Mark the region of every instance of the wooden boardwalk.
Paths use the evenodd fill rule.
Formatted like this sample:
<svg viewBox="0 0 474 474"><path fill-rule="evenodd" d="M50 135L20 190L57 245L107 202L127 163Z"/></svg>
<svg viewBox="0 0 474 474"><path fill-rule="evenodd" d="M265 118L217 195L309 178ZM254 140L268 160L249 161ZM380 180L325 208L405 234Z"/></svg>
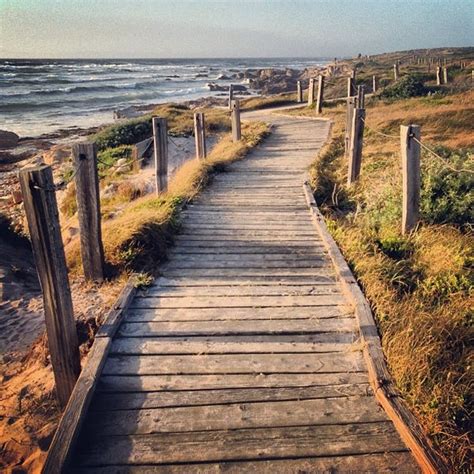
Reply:
<svg viewBox="0 0 474 474"><path fill-rule="evenodd" d="M285 118L267 114L264 118L275 123L273 134L263 145L216 177L213 183L185 212L183 227L162 274L149 289L135 295L113 341L67 472L108 473L122 472L213 473L285 473L330 471L417 472L418 468L386 414L377 403L369 385L367 369L361 350L358 324L351 305L342 292L334 267L313 222L302 187L308 166L327 138L330 124L323 121Z"/></svg>

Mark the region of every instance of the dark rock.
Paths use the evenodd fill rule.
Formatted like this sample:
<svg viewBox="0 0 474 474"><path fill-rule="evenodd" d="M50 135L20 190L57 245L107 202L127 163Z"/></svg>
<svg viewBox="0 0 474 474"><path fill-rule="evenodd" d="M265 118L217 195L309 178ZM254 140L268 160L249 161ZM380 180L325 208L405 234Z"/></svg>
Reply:
<svg viewBox="0 0 474 474"><path fill-rule="evenodd" d="M19 138L19 137L16 133L9 131L4 130L0 130L0 149L10 148L14 147L18 144Z"/></svg>

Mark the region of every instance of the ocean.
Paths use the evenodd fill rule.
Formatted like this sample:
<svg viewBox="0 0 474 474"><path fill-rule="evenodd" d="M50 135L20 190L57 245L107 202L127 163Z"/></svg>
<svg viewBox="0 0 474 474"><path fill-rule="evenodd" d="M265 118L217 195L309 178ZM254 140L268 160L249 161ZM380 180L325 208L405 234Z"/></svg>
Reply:
<svg viewBox="0 0 474 474"><path fill-rule="evenodd" d="M166 59L102 60L0 60L0 128L12 131L23 137L30 137L74 127L90 127L113 121L113 111L133 106L189 100L219 94L211 91L205 85L210 82L226 85L237 80L218 80L221 75L228 76L248 69L271 68L285 68L302 69L328 63L327 58L263 58L259 59Z"/></svg>

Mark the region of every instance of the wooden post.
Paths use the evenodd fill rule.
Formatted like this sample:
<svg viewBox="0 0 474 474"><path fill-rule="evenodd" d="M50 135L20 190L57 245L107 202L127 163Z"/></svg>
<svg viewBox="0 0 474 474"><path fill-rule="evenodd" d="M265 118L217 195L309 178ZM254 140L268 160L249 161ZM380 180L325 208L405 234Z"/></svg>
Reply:
<svg viewBox="0 0 474 474"><path fill-rule="evenodd" d="M448 67L443 67L443 80L444 84L448 84Z"/></svg>
<svg viewBox="0 0 474 474"><path fill-rule="evenodd" d="M377 77L374 75L373 74L372 81L372 92L375 94L377 91Z"/></svg>
<svg viewBox="0 0 474 474"><path fill-rule="evenodd" d="M194 114L194 124L195 138L196 154L196 158L200 159L204 159L207 155L205 135L205 120L204 113L200 112Z"/></svg>
<svg viewBox="0 0 474 474"><path fill-rule="evenodd" d="M436 77L437 85L441 85L442 83L441 67L439 66L437 66L436 69Z"/></svg>
<svg viewBox="0 0 474 474"><path fill-rule="evenodd" d="M357 100L356 107L361 109L365 108L365 88L363 85L359 85L357 88Z"/></svg>
<svg viewBox="0 0 474 474"><path fill-rule="evenodd" d="M303 101L303 92L302 85L301 81L297 81L297 103L302 103Z"/></svg>
<svg viewBox="0 0 474 474"><path fill-rule="evenodd" d="M78 341L74 317L66 264L62 240L52 172L51 167L44 165L30 168L19 171L19 177L23 199L36 266L42 290L44 303L44 310L48 343L59 403L63 408L67 403L81 370Z"/></svg>
<svg viewBox="0 0 474 474"><path fill-rule="evenodd" d="M308 106L310 106L314 104L314 88L315 90L314 83L315 83L314 78L310 78L309 82L308 93Z"/></svg>
<svg viewBox="0 0 474 474"><path fill-rule="evenodd" d="M417 125L401 126L400 134L401 142L402 175L403 187L402 227L402 233L407 234L416 226L419 214L420 186L420 144L413 139L420 140L420 127Z"/></svg>
<svg viewBox="0 0 474 474"><path fill-rule="evenodd" d="M229 105L229 110L232 110L233 92L234 92L233 88L233 84L230 84L229 87L229 99L228 97Z"/></svg>
<svg viewBox="0 0 474 474"><path fill-rule="evenodd" d="M350 185L357 180L360 174L361 163L363 143L364 124L365 114L365 109L355 108L352 120L352 131L350 139L349 157L348 164L348 178L347 183Z"/></svg>
<svg viewBox="0 0 474 474"><path fill-rule="evenodd" d="M239 100L233 100L232 103L231 119L232 131L232 136L233 142L238 142L241 138L241 132L240 109L240 105Z"/></svg>
<svg viewBox="0 0 474 474"><path fill-rule="evenodd" d="M347 80L347 97L352 97L355 89L355 82L354 78L350 77Z"/></svg>
<svg viewBox="0 0 474 474"><path fill-rule="evenodd" d="M96 147L93 143L74 144L72 150L72 154L75 171L76 197L78 212L78 219L80 235L82 266L86 280L99 281L103 281L104 277L104 256L101 232L101 223L100 202Z"/></svg>
<svg viewBox="0 0 474 474"><path fill-rule="evenodd" d="M393 67L394 69L394 80L397 81L399 76L399 68L398 63L395 63Z"/></svg>
<svg viewBox="0 0 474 474"><path fill-rule="evenodd" d="M352 132L352 126L353 116L355 107L356 97L350 97L346 99L347 103L346 114L345 140L345 156L348 157L350 146L350 139Z"/></svg>
<svg viewBox="0 0 474 474"><path fill-rule="evenodd" d="M356 76L356 70L355 68L351 70L351 72L350 77L355 80Z"/></svg>
<svg viewBox="0 0 474 474"><path fill-rule="evenodd" d="M324 76L320 75L319 74L318 81L318 89L316 105L316 111L317 115L322 113L322 108L324 92Z"/></svg>
<svg viewBox="0 0 474 474"><path fill-rule="evenodd" d="M159 194L166 191L168 186L168 144L167 121L165 118L153 117L152 120L154 147L155 170L156 176L156 193Z"/></svg>

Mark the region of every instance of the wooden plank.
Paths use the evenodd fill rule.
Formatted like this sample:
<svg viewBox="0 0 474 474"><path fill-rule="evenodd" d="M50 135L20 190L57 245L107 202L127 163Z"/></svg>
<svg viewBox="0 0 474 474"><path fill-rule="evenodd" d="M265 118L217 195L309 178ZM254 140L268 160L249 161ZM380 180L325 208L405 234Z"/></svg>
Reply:
<svg viewBox="0 0 474 474"><path fill-rule="evenodd" d="M303 319L251 320L239 320L201 321L197 320L185 321L150 322L124 322L119 329L119 335L123 337L168 336L220 335L269 334L293 334L327 332L345 332L355 330L355 320L352 316L347 318L313 319L309 320Z"/></svg>
<svg viewBox="0 0 474 474"><path fill-rule="evenodd" d="M135 308L127 310L126 321L131 322L143 322L188 321L214 321L239 320L243 321L248 320L269 320L273 321L281 319L286 320L312 320L345 317L349 318L353 317L353 311L352 307L339 305L340 306L306 306L285 308L275 307L251 308L234 308L223 311L221 307L211 308L173 308L169 309L157 308Z"/></svg>
<svg viewBox="0 0 474 474"><path fill-rule="evenodd" d="M199 287L198 288L188 287L183 288L179 286L173 287L168 286L164 287L157 285L153 285L138 294L142 296L178 297L189 296L253 296L303 296L340 294L340 288L338 284L322 285L301 285L295 286L291 285L263 286L245 286L241 285L237 286Z"/></svg>
<svg viewBox="0 0 474 474"><path fill-rule="evenodd" d="M420 472L413 464L413 459L410 453L401 451L376 454L369 454L323 457L306 457L302 459L282 459L243 461L212 463L187 463L185 468L186 474L220 474L224 472L228 474L258 474L291 473L318 474L324 472L346 472L383 473L402 472L406 474L412 474ZM183 474L183 464L172 464L152 465L144 465L110 466L78 468L70 471L75 474Z"/></svg>
<svg viewBox="0 0 474 474"><path fill-rule="evenodd" d="M361 353L357 352L339 353L298 354L294 353L282 354L259 354L255 358L248 354L194 355L170 355L128 356L109 356L103 370L103 375L122 375L207 374L281 373L351 372L356 372L365 370Z"/></svg>
<svg viewBox="0 0 474 474"><path fill-rule="evenodd" d="M258 254L263 255L284 253L287 255L304 255L315 256L327 253L319 245L287 246L269 245L265 246L259 245L243 245L241 242L240 245L230 246L220 242L221 245L208 246L206 243L198 244L194 242L190 245L179 245L179 248L172 249L168 254L169 259L173 254L207 254L211 255L220 254L231 254L235 255L239 254L250 255Z"/></svg>
<svg viewBox="0 0 474 474"><path fill-rule="evenodd" d="M101 412L99 416L89 417L84 427L85 433L100 433L102 437L130 435L143 435L159 433L195 432L284 426L319 425L328 425L344 423L371 423L387 421L387 415L376 403L374 398L364 396L300 400L296 404L294 400L288 401L267 402L263 401L231 404L156 408L132 410L108 411Z"/></svg>
<svg viewBox="0 0 474 474"><path fill-rule="evenodd" d="M355 343L356 337L351 331L341 333L321 333L314 335L289 335L277 336L271 335L249 336L205 336L183 337L120 337L115 339L110 353L119 355L184 354L263 353L293 353L341 352L353 350L360 347Z"/></svg>
<svg viewBox="0 0 474 474"><path fill-rule="evenodd" d="M204 237L202 239L188 240L183 236L178 235L175 239L175 244L184 252L188 247L193 249L197 252L200 247L204 250L214 251L217 249L233 251L253 251L260 250L280 252L285 250L288 252L311 249L319 250L323 243L316 239L309 237L304 240L281 241L273 240L254 239L249 240L243 239L239 240L221 239L218 240Z"/></svg>
<svg viewBox="0 0 474 474"><path fill-rule="evenodd" d="M258 261L258 259L253 260L239 260L229 261L225 259L213 260L204 258L194 259L192 257L188 259L174 259L166 264L162 267L163 272L170 270L187 270L191 269L206 270L217 270L222 269L231 270L238 275L240 269L244 271L251 270L265 271L268 269L279 269L287 271L294 270L296 274L299 270L326 268L331 264L326 260L309 258L295 261L290 259L272 260L264 260Z"/></svg>
<svg viewBox="0 0 474 474"><path fill-rule="evenodd" d="M319 386L367 383L368 377L366 372L347 372L302 374L297 373L271 374L214 374L158 375L132 375L128 376L118 375L104 375L99 379L98 390L105 392L142 392L157 391L226 389L282 387L298 387Z"/></svg>
<svg viewBox="0 0 474 474"><path fill-rule="evenodd" d="M133 410L185 406L193 406L238 403L270 401L290 401L297 402L301 400L346 397L366 397L372 394L369 384L342 384L338 385L311 387L291 387L256 389L252 388L236 389L207 390L170 391L148 392L113 393L97 393L94 398L90 410L96 412L123 410ZM93 417L102 415L98 414Z"/></svg>
<svg viewBox="0 0 474 474"><path fill-rule="evenodd" d="M276 307L322 306L337 305L346 303L345 298L335 294L330 296L324 295L300 296L263 296L259 297L251 296L228 296L216 297L198 296L174 298L175 297L160 298L151 296L135 298L129 307L134 308L239 308Z"/></svg>
<svg viewBox="0 0 474 474"><path fill-rule="evenodd" d="M178 285L182 287L203 286L227 286L231 285L244 286L251 286L255 285L262 286L297 285L308 285L331 284L336 282L336 276L327 276L321 275L320 277L306 276L296 276L290 277L254 277L224 276L217 278L203 276L194 278L186 277L187 276L169 278L161 276L156 279L156 283L163 287L169 286L173 287Z"/></svg>
<svg viewBox="0 0 474 474"><path fill-rule="evenodd" d="M295 277L310 276L315 278L333 275L333 270L326 267L316 267L312 268L288 268L256 268L228 269L224 268L216 269L202 269L204 268L184 269L180 268L176 269L170 269L162 270L162 275L168 277L210 277L214 278L225 277L252 277L271 277L288 278Z"/></svg>
<svg viewBox="0 0 474 474"><path fill-rule="evenodd" d="M249 429L190 433L168 433L149 435L102 437L90 437L88 441L81 446L78 464L85 466L116 464L143 464L200 462L220 460L235 460L319 456L366 454L405 451L405 447L398 439L391 423L380 422L378 423L272 428Z"/></svg>

